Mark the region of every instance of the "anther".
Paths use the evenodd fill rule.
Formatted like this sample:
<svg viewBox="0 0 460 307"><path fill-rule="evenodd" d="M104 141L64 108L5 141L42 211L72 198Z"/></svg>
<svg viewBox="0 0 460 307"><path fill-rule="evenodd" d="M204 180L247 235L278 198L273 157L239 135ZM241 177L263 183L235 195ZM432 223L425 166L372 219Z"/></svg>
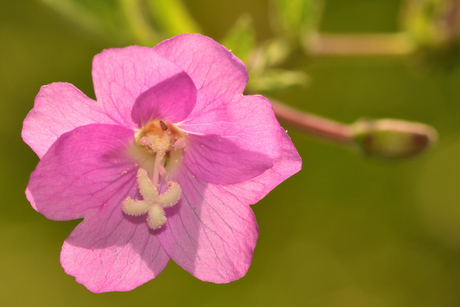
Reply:
<svg viewBox="0 0 460 307"><path fill-rule="evenodd" d="M160 121L161 129L162 127L163 131L165 131L169 128L168 127L163 121Z"/></svg>
<svg viewBox="0 0 460 307"><path fill-rule="evenodd" d="M147 145L151 144L151 139L149 137L145 136L140 139L139 140L139 144L145 146L149 146Z"/></svg>

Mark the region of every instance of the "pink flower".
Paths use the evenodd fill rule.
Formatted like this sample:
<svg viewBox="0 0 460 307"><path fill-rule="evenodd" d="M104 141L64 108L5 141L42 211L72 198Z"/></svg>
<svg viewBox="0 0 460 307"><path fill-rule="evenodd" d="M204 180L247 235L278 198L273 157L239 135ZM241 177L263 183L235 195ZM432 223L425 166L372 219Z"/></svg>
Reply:
<svg viewBox="0 0 460 307"><path fill-rule="evenodd" d="M184 34L165 41L152 48L135 46L106 50L94 57L92 74L97 101L90 99L69 83L55 83L42 87L36 98L34 107L25 119L22 134L24 141L39 155L40 161L31 176L26 192L27 197L34 209L53 221L85 218L64 242L61 254L61 263L65 271L93 292L130 290L156 277L164 269L170 258L197 278L217 283L226 283L243 277L250 266L258 235L258 227L250 205L257 202L276 186L301 168L301 160L290 139L278 123L268 100L262 96L242 96L248 78L245 66L224 47L204 36Z"/></svg>

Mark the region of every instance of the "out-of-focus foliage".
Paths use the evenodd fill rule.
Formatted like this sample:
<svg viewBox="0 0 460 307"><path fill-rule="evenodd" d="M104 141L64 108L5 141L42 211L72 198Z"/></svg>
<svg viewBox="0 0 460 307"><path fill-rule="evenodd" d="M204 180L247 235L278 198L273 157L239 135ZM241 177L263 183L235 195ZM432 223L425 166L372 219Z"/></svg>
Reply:
<svg viewBox="0 0 460 307"><path fill-rule="evenodd" d="M259 75L254 74L254 73L250 75L250 82L248 82L248 87L251 91L255 92L268 93L272 93L277 91L286 90L296 86L303 85L307 84L308 80L307 74L301 71L294 71L282 69L275 69L277 68L264 71Z"/></svg>
<svg viewBox="0 0 460 307"><path fill-rule="evenodd" d="M225 46L232 51L232 53L240 59L245 63L248 64L251 54L255 48L256 42L256 37L254 29L252 24L252 20L251 16L243 13L221 42Z"/></svg>
<svg viewBox="0 0 460 307"><path fill-rule="evenodd" d="M290 43L282 39L273 39L262 44L252 52L247 64L250 78L248 84L248 89L252 92L273 93L281 90L285 90L300 85L305 85L309 79L305 72L285 69L281 68L283 63L286 61L292 50Z"/></svg>
<svg viewBox="0 0 460 307"><path fill-rule="evenodd" d="M89 32L117 45L140 44L153 46L160 41L171 36L186 32L192 33L201 31L199 27L191 17L181 1L180 0L68 0L41 0Z"/></svg>
<svg viewBox="0 0 460 307"><path fill-rule="evenodd" d="M403 26L411 37L416 48L415 55L425 66L432 67L440 66L446 68L451 68L458 64L458 60L460 51L460 1L456 0L408 0L404 11L402 17Z"/></svg>
<svg viewBox="0 0 460 307"><path fill-rule="evenodd" d="M89 32L118 45L123 45L132 42L134 36L140 43L146 41L154 42L158 41L158 34L149 25L145 24L144 12L136 8L132 4L136 4L137 0L132 1L122 0L101 0L97 1L89 0L41 0L64 16Z"/></svg>
<svg viewBox="0 0 460 307"><path fill-rule="evenodd" d="M193 33L202 32L200 27L189 13L181 0L145 0L148 7L148 12L150 12L151 20L156 26L162 34L163 38L174 36L183 33Z"/></svg>
<svg viewBox="0 0 460 307"><path fill-rule="evenodd" d="M273 0L273 5L272 16L273 20L272 25L276 32L281 36L291 41L291 43L295 43L299 42L307 48L311 41L317 33L318 26L320 21L324 4L324 0Z"/></svg>

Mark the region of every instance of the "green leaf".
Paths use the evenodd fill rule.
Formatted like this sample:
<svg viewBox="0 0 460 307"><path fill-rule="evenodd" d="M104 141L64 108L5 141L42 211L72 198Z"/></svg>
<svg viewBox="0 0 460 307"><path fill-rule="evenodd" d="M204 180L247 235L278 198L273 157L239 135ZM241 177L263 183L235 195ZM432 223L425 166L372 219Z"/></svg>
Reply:
<svg viewBox="0 0 460 307"><path fill-rule="evenodd" d="M244 14L240 16L240 17L232 28L225 37L222 42L223 45L232 51L232 53L240 59L246 64L248 64L249 58L254 49L255 43L255 33L253 28L252 19L249 14Z"/></svg>
<svg viewBox="0 0 460 307"><path fill-rule="evenodd" d="M111 42L119 45L136 44L153 45L159 41L159 36L146 18L144 9L141 0L101 0L97 1L91 0L41 0L45 3L84 29Z"/></svg>
<svg viewBox="0 0 460 307"><path fill-rule="evenodd" d="M276 91L285 90L294 87L294 86L305 85L307 84L309 79L307 75L303 72L297 71L292 71L280 69L271 69L266 71L260 75L250 75L248 84L248 88L250 92L262 93L272 93Z"/></svg>
<svg viewBox="0 0 460 307"><path fill-rule="evenodd" d="M460 43L460 4L458 0L413 0L408 2L402 15L403 27L415 45L414 57L422 67L431 70L435 70L441 68L448 70L455 68L459 65Z"/></svg>
<svg viewBox="0 0 460 307"><path fill-rule="evenodd" d="M274 14L273 13L275 30L281 35L286 36L291 39L303 41L310 38L316 32L321 16L324 0L273 0Z"/></svg>
<svg viewBox="0 0 460 307"><path fill-rule="evenodd" d="M152 22L160 29L166 37L174 36L183 33L198 33L202 31L197 23L189 13L185 5L179 0L146 0L147 7L152 18Z"/></svg>

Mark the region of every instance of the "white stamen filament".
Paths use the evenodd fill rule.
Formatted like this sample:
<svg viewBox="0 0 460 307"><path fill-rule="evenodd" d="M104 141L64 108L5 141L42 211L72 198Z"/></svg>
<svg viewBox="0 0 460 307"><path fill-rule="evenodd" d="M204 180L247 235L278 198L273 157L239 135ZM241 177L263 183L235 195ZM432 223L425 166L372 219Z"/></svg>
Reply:
<svg viewBox="0 0 460 307"><path fill-rule="evenodd" d="M174 149L180 149L184 147L185 147L185 138L182 137L182 138L177 139L174 144L174 146L173 144Z"/></svg>
<svg viewBox="0 0 460 307"><path fill-rule="evenodd" d="M164 154L163 152L159 151L156 153L155 160L153 176L153 185L156 189L158 187L160 171L160 166L162 166L162 162Z"/></svg>

